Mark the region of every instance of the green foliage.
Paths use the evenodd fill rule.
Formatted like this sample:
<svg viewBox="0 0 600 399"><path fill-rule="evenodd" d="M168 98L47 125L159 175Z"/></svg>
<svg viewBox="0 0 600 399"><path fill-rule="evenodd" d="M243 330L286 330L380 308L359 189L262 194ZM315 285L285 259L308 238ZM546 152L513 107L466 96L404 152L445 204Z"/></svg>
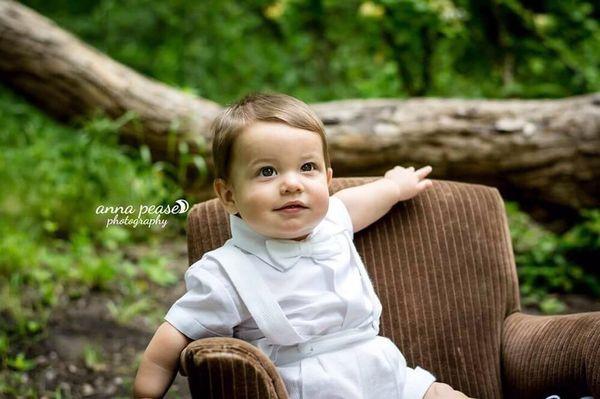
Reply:
<svg viewBox="0 0 600 399"><path fill-rule="evenodd" d="M84 361L85 366L91 370L96 371L107 371L107 365L104 359L102 348L87 344L89 345L85 345L83 353Z"/></svg>
<svg viewBox="0 0 600 399"><path fill-rule="evenodd" d="M5 90L0 90L0 117L3 133L0 137L0 224L0 380L16 377L5 373L7 369L22 372L35 367L35 362L28 358L28 352L44 335L47 322L53 309L69 300L83 296L92 290L109 292L118 299L113 305L119 312L134 315L128 304L133 298L152 297L149 293L157 285L173 285L177 279L167 268L168 260L154 249L161 241L181 232L184 215L168 215L168 224L161 230L106 225L106 216L95 212L97 205L167 205L184 195L177 184L166 177L160 163L153 164L140 153L121 148L117 142L117 128L133 118L130 114L114 122L100 117L90 120L76 129L60 126ZM90 348L84 358L90 368L101 368L101 361ZM134 263L126 251L134 245L143 245L150 248L138 253ZM24 391L13 391L0 383L0 393L28 397ZM149 299L143 311L155 311L158 307L155 299Z"/></svg>
<svg viewBox="0 0 600 399"><path fill-rule="evenodd" d="M106 222L106 217L92 212L98 205L113 206L128 204L135 206L146 203L148 199L158 199L165 205L181 194L181 189L174 184L168 186L157 183L163 175L159 165L150 165L140 160L133 161L117 147L117 129L125 121L121 120L114 122L103 119L94 119L75 132L65 127L61 127L22 104L17 104L4 91L1 98L0 117L3 121L3 134L0 138L0 146L4 149L0 155L0 172L3 182L1 202L3 215L6 223L27 226L28 231L48 237L65 238L84 230L91 235L99 234Z"/></svg>
<svg viewBox="0 0 600 399"><path fill-rule="evenodd" d="M9 358L8 363L9 367L19 371L26 371L30 370L35 367L35 362L31 360L28 360L23 353L18 353L16 357L12 358Z"/></svg>
<svg viewBox="0 0 600 399"><path fill-rule="evenodd" d="M589 209L581 211L584 218L583 223L576 225L563 236L563 244L565 248L572 252L595 251L600 251L600 209Z"/></svg>
<svg viewBox="0 0 600 399"><path fill-rule="evenodd" d="M600 297L600 275L596 260L600 258L600 209L586 210L582 211L582 222L560 236L542 228L532 221L530 217L520 211L518 205L509 201L506 205L520 285L524 303L541 303L540 308L547 311L558 311L563 308L555 300L547 296L551 293L568 293L577 292Z"/></svg>
<svg viewBox="0 0 600 399"><path fill-rule="evenodd" d="M590 0L524 2L519 0L498 0L494 2L476 2L464 0L274 0L185 2L180 0L97 0L25 0L27 4L114 58L149 76L220 103L227 103L250 91L269 89L289 93L310 102L356 97L454 96L469 97L561 97L600 89L600 29L596 4Z"/></svg>

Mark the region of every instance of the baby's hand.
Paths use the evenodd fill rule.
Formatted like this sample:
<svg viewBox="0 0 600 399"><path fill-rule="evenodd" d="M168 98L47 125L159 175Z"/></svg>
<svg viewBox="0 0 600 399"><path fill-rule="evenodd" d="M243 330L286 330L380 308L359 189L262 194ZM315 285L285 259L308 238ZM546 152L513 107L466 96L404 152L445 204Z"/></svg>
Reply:
<svg viewBox="0 0 600 399"><path fill-rule="evenodd" d="M469 399L469 397L460 392L455 390L447 384L434 382L429 388L424 395L423 399Z"/></svg>
<svg viewBox="0 0 600 399"><path fill-rule="evenodd" d="M432 170L432 166L426 166L416 171L415 171L414 167L405 168L398 166L393 167L395 168L388 170L383 177L393 181L397 184L399 195L398 201L408 200L433 185L431 181L425 178Z"/></svg>

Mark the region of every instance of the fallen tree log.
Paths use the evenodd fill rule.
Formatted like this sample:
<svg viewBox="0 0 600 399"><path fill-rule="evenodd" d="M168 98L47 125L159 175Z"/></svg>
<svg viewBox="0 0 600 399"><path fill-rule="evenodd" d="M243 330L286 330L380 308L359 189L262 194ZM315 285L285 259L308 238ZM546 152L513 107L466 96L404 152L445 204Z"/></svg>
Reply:
<svg viewBox="0 0 600 399"><path fill-rule="evenodd" d="M168 150L179 142L186 141L194 152L203 151L199 147L210 123L221 108L218 104L183 92L146 77L115 61L60 28L51 21L25 6L13 1L0 0L0 80L51 115L62 121L67 121L100 113L112 118L120 117L129 111L134 113L136 117L134 121L123 126L121 134L124 141L133 144L147 143L156 159L177 162L178 152Z"/></svg>
<svg viewBox="0 0 600 399"><path fill-rule="evenodd" d="M328 126L328 138L334 163L343 166L343 171L352 170L352 175L379 175L394 163L411 164L432 164L435 177L474 182L496 186L507 196L529 202L539 202L574 209L597 207L600 201L600 93L556 100L461 100L457 99L363 100L338 101L313 105Z"/></svg>
<svg viewBox="0 0 600 399"><path fill-rule="evenodd" d="M325 123L335 176L379 175L396 164L421 166L427 164L434 166L431 177L482 183L498 187L506 198L537 204L547 212L564 211L571 214L582 208L599 206L600 199L600 93L555 100L475 100L420 98L406 100L382 99L333 101L311 105ZM123 141L132 145L148 144L154 159L178 163L177 143L187 143L191 152L204 156L210 169L212 164L209 151L211 139L207 127L222 106L185 93L143 76L92 48L27 7L10 0L0 0L0 80L56 118L67 121L99 111L115 119L130 111L138 117L123 127L121 135ZM212 195L206 182L199 187L197 181L189 186Z"/></svg>

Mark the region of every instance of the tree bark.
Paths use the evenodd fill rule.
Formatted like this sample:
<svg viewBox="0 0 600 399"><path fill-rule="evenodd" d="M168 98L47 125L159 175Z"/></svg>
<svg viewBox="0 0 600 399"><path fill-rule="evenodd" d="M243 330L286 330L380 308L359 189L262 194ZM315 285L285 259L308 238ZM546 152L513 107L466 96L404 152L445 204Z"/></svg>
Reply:
<svg viewBox="0 0 600 399"><path fill-rule="evenodd" d="M478 100L417 98L406 100L384 99L348 100L311 104L325 124L335 176L379 175L394 165L433 165L432 178L450 179L493 185L500 189L505 198L528 201L550 212L574 212L582 208L599 206L600 194L600 93L555 100ZM72 120L99 111L115 119L129 111L138 116L135 121L124 126L121 133L123 141L135 145L148 144L155 159L178 163L178 143L187 142L191 152L204 156L211 169L209 124L222 108L216 103L187 94L145 77L105 56L30 9L13 1L0 0L0 80L60 120ZM207 182L203 186L194 188L211 195Z"/></svg>
<svg viewBox="0 0 600 399"><path fill-rule="evenodd" d="M334 170L349 175L380 175L393 164L412 165L433 165L432 177L473 182L496 186L508 198L548 205L548 210L573 209L599 206L600 192L600 93L557 100L474 100L419 98L404 101L382 99L337 101L312 105L325 122Z"/></svg>
<svg viewBox="0 0 600 399"><path fill-rule="evenodd" d="M193 152L207 153L202 143L207 136L208 126L222 108L216 103L190 95L148 78L117 62L84 43L49 20L23 5L13 1L0 0L0 80L59 120L67 121L100 113L112 118L122 117L128 111L134 113L136 119L124 126L121 133L124 142L132 144L147 143L155 158L174 162L178 160L177 143L186 141Z"/></svg>

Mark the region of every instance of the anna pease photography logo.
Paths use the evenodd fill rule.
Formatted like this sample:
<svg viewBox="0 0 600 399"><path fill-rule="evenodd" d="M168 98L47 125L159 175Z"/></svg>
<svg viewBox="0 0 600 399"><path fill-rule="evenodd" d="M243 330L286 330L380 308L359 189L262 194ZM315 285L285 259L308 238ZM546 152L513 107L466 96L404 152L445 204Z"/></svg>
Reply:
<svg viewBox="0 0 600 399"><path fill-rule="evenodd" d="M167 225L168 220L163 219L163 215L178 214L187 212L189 208L189 203L184 199L177 199L173 205L140 205L136 207L132 205L122 206L108 206L100 205L95 209L96 214L110 215L106 222L106 227L113 225L130 225L136 228L140 225L149 227L156 226L163 228Z"/></svg>

